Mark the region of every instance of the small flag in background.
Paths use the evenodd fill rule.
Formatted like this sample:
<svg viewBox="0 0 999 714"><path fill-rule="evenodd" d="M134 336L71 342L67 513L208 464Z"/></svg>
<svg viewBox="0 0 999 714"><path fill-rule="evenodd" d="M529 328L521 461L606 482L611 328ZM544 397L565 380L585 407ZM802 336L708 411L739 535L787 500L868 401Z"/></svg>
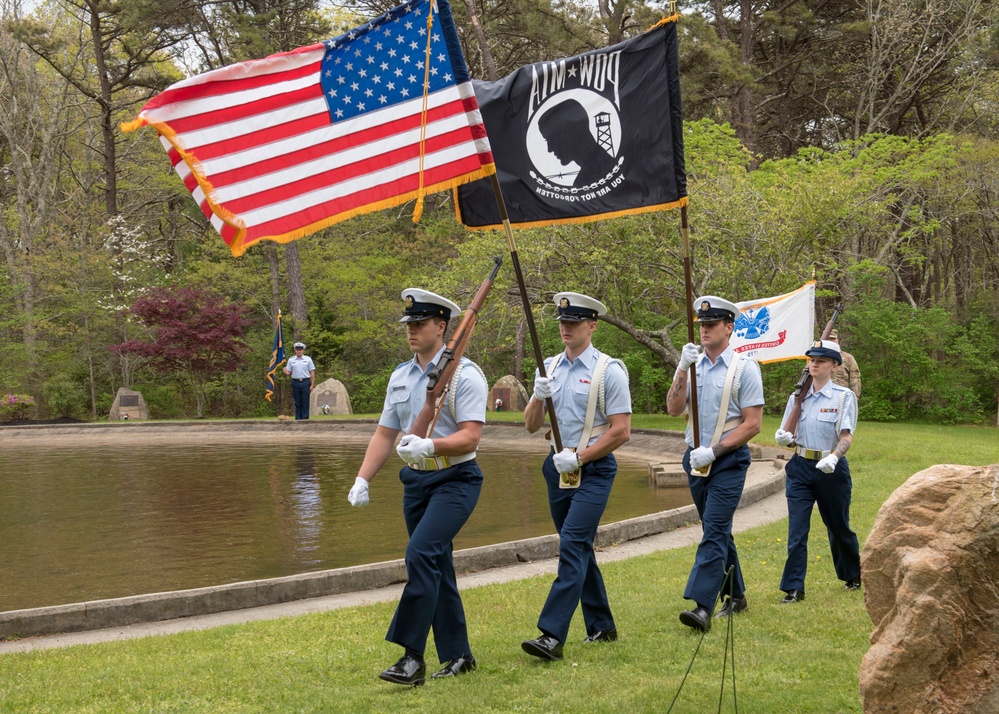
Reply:
<svg viewBox="0 0 999 714"><path fill-rule="evenodd" d="M814 322L815 281L810 281L796 291L775 297L736 303L742 312L735 324L730 344L735 351L746 355L761 363L776 362L794 359L806 359L805 352L813 343Z"/></svg>
<svg viewBox="0 0 999 714"><path fill-rule="evenodd" d="M436 0L440 12L432 12L430 0L410 0L382 16L335 39L266 58L239 63L181 81L150 100L135 120L121 127L127 132L148 124L156 128L174 166L202 210L236 256L260 239L288 242L359 214L388 207L494 173L495 167L447 0Z"/></svg>
<svg viewBox="0 0 999 714"><path fill-rule="evenodd" d="M673 15L643 34L613 46L574 57L524 66L499 82L473 82L496 159L497 174L512 226L525 227L596 221L623 215L676 208L686 204L687 196L684 161L677 36L677 15ZM490 181L479 180L456 188L456 208L459 220L469 228L501 228L502 224Z"/></svg>
<svg viewBox="0 0 999 714"><path fill-rule="evenodd" d="M270 401L275 389L275 372L285 363L282 322L282 318L280 310L277 317L277 325L274 340L272 353L265 382L265 400Z"/></svg>

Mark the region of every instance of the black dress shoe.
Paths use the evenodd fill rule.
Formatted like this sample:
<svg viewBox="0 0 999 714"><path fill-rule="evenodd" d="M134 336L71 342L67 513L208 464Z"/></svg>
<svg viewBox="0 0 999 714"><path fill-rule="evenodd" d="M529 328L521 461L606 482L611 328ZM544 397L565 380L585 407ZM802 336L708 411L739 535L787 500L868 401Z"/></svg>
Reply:
<svg viewBox="0 0 999 714"><path fill-rule="evenodd" d="M685 610L680 613L679 618L681 623L696 630L707 632L711 626L711 615L706 607L698 606L692 610Z"/></svg>
<svg viewBox="0 0 999 714"><path fill-rule="evenodd" d="M585 638L584 643L603 642L612 642L618 639L616 628L604 631L599 630Z"/></svg>
<svg viewBox="0 0 999 714"><path fill-rule="evenodd" d="M723 618L729 617L731 614L743 612L748 609L748 603L746 597L745 596L738 598L726 597L725 602L716 617Z"/></svg>
<svg viewBox="0 0 999 714"><path fill-rule="evenodd" d="M845 582L844 589L847 590L857 590L861 588L861 580L860 576L857 576Z"/></svg>
<svg viewBox="0 0 999 714"><path fill-rule="evenodd" d="M419 686L425 684L425 666L424 661L411 656L407 654L402 657L391 667L381 672L379 678L385 681L404 685Z"/></svg>
<svg viewBox="0 0 999 714"><path fill-rule="evenodd" d="M432 678L446 678L473 671L476 667L476 661L472 655L466 655L450 660L443 668L432 675Z"/></svg>
<svg viewBox="0 0 999 714"><path fill-rule="evenodd" d="M780 602L780 604L786 604L795 603L805 600L805 591L794 589L787 592L784 598Z"/></svg>
<svg viewBox="0 0 999 714"><path fill-rule="evenodd" d="M549 660L558 661L562 660L563 656L563 644L554 637L549 635L543 635L537 639L524 641L521 646L525 652L536 657Z"/></svg>

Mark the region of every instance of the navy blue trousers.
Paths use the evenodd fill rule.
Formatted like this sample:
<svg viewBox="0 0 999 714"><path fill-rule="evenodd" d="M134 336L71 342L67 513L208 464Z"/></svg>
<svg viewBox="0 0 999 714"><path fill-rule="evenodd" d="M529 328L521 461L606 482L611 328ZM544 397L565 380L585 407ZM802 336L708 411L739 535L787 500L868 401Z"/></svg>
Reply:
<svg viewBox="0 0 999 714"><path fill-rule="evenodd" d="M817 461L807 460L795 454L786 466L786 495L789 515L788 554L780 586L782 591L804 590L808 557L807 549L813 505L817 505L826 529L836 575L843 582L860 575L859 541L849 522L849 510L852 493L852 481L846 457L840 458L833 473L827 475L816 468Z"/></svg>
<svg viewBox="0 0 999 714"><path fill-rule="evenodd" d="M745 586L732 533L733 517L741 498L751 458L748 446L744 445L716 459L706 477L692 476L689 458L692 449L688 448L683 458L683 467L688 475L688 483L694 503L702 523L703 533L683 597L691 600L713 612L715 603L724 585L726 594L738 598L745 595ZM724 584L728 566L734 566L732 583Z"/></svg>
<svg viewBox="0 0 999 714"><path fill-rule="evenodd" d="M292 380L292 388L296 420L305 419L309 419L310 403L310 391L311 383L309 379Z"/></svg>
<svg viewBox="0 0 999 714"><path fill-rule="evenodd" d="M564 643L577 605L581 605L587 634L614 629L615 626L602 577L596 561L593 545L600 519L605 509L617 470L616 458L611 454L583 466L580 485L577 489L559 489L559 474L553 465L553 452L546 458L542 470L547 485L550 510L555 527L560 536L558 572L538 621L538 629Z"/></svg>
<svg viewBox="0 0 999 714"><path fill-rule="evenodd" d="M481 490L483 475L475 460L436 471L418 471L406 466L399 473L404 487L403 504L405 521L410 538L405 555L408 579L385 639L418 652L425 651L428 634L432 627L439 661L443 663L471 653L463 607L457 587L452 555L453 551L452 541L473 512Z"/></svg>

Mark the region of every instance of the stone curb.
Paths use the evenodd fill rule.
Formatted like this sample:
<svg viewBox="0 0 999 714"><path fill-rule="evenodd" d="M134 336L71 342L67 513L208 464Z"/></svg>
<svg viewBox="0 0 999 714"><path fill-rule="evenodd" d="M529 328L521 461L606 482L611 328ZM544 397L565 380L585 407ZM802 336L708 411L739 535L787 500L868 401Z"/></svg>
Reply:
<svg viewBox="0 0 999 714"><path fill-rule="evenodd" d="M271 605L296 600L383 588L406 580L405 561L400 559L378 563L277 578L47 607L0 612L0 639L86 631ZM455 571L462 575L498 567L553 558L558 556L558 535L551 535L455 551ZM691 525L698 521L696 509L692 505L601 526L598 531L596 546L602 548ZM774 475L746 486L739 508L755 503L783 489L784 471L775 469Z"/></svg>

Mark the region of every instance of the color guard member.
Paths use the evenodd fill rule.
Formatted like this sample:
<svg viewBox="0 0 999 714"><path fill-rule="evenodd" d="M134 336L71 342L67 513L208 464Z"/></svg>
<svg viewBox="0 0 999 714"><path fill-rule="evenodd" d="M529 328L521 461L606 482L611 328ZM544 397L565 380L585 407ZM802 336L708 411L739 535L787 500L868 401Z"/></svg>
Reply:
<svg viewBox="0 0 999 714"><path fill-rule="evenodd" d="M694 503L702 522L703 533L683 597L694 601L696 607L681 612L679 618L683 624L700 631L709 631L715 602L724 585L728 567L735 567L719 617L726 617L747 609L745 586L732 533L733 517L741 497L751 459L747 442L760 431L764 401L761 373L757 362L736 353L729 345L739 310L732 302L716 296L704 296L695 301L703 354L691 343L684 345L673 384L667 396L667 411L672 416L679 416L687 410L689 401L688 368L696 365L696 377L700 446L694 449L691 420L686 429L687 448L683 461Z"/></svg>
<svg viewBox="0 0 999 714"><path fill-rule="evenodd" d="M488 390L485 378L478 366L463 356L450 385L450 393L429 439L407 434L400 441L395 451L408 464L401 469L404 515L410 539L405 556L408 580L385 639L406 648L403 657L379 675L382 680L405 685L423 685L425 680L424 649L432 627L439 661L445 666L432 677L449 677L475 670L476 664L469 645L465 616L454 573L452 541L473 512L484 479L475 458L485 419ZM383 412L347 500L355 507L368 504L368 483L389 458L398 433L407 433L425 403L428 378L443 354L448 320L461 311L454 302L428 291L410 288L401 293L406 305L403 318L413 359L398 366L390 377Z"/></svg>
<svg viewBox="0 0 999 714"><path fill-rule="evenodd" d="M785 593L782 604L795 603L804 599L808 539L813 505L817 504L828 535L835 571L847 591L861 588L859 544L857 536L850 528L849 517L852 489L851 475L845 455L852 443L857 417L857 400L853 390L832 381L832 375L842 360L839 344L830 340L815 342L806 353L812 386L802 403L796 435L778 428L774 438L781 447L796 444L795 453L786 466L786 495L789 515L788 552L780 587ZM786 423L795 399L792 394L785 409L782 425Z"/></svg>
<svg viewBox="0 0 999 714"><path fill-rule="evenodd" d="M628 376L622 363L596 350L591 343L598 316L607 313L603 303L579 293L565 292L554 295L560 335L565 348L563 353L545 361L546 377L536 376L533 394L524 412L526 429L532 434L543 426L546 414L545 399L552 398L558 426L564 449L556 454L553 448L542 465L553 523L559 535L559 561L557 575L537 623L542 636L521 643L525 652L545 660L561 660L572 616L580 604L587 633L584 643L616 641L617 631L593 547L599 521L605 509L618 466L612 452L630 439L631 407Z"/></svg>

